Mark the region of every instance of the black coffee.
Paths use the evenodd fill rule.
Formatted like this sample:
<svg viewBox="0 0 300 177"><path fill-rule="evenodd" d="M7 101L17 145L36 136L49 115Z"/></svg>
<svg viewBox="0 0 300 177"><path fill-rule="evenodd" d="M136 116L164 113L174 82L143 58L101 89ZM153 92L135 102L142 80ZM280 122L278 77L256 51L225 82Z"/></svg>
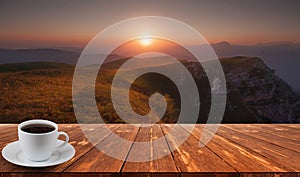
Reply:
<svg viewBox="0 0 300 177"><path fill-rule="evenodd" d="M46 133L51 132L55 130L55 128L49 125L41 124L30 124L32 125L27 125L21 128L22 131L29 133L37 133L35 134Z"/></svg>

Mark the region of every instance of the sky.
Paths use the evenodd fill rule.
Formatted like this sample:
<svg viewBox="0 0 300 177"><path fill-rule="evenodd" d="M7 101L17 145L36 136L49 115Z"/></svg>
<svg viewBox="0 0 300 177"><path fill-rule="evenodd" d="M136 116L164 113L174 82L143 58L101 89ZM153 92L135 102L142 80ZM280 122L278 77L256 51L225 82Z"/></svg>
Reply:
<svg viewBox="0 0 300 177"><path fill-rule="evenodd" d="M32 48L55 47L84 47L95 35L116 22L130 18L141 16L163 16L173 18L188 24L198 30L210 43L214 43L224 41L234 44L252 45L258 43L278 41L283 41L300 42L300 0L294 0L215 0L155 0L151 1L147 0L132 1L120 0L101 1L53 0L49 1L31 0L22 1L12 0L0 0L0 48Z"/></svg>

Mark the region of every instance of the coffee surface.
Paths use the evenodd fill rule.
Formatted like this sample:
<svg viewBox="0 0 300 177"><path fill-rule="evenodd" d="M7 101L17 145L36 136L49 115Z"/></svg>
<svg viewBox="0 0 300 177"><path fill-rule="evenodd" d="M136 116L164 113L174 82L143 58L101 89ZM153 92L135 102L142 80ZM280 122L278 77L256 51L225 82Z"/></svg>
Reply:
<svg viewBox="0 0 300 177"><path fill-rule="evenodd" d="M21 128L22 131L29 133L34 133L38 134L51 132L55 130L55 128L50 125L40 124L30 124L32 125L27 125Z"/></svg>

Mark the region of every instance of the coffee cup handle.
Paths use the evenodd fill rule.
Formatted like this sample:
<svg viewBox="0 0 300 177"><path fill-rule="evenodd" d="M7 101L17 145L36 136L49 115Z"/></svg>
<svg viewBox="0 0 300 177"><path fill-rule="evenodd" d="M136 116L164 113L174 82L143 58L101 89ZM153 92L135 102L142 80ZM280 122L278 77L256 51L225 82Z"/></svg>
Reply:
<svg viewBox="0 0 300 177"><path fill-rule="evenodd" d="M65 136L66 139L63 144L60 145L55 148L59 149L62 148L67 145L69 141L69 137L68 136L65 132L58 132L58 137L61 135Z"/></svg>

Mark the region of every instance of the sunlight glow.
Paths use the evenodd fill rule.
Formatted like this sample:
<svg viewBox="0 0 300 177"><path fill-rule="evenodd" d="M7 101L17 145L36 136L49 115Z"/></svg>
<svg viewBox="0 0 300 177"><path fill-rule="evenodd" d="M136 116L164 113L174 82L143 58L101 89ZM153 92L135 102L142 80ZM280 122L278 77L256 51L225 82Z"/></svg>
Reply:
<svg viewBox="0 0 300 177"><path fill-rule="evenodd" d="M152 44L152 39L148 37L147 37L140 39L140 43L144 46L148 46Z"/></svg>

